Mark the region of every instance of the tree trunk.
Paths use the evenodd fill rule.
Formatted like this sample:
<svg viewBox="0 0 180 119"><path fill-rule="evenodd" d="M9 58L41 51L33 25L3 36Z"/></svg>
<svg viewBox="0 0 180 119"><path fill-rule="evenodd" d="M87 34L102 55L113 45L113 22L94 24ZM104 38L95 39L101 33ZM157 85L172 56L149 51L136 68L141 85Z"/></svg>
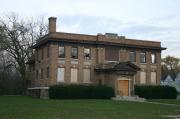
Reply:
<svg viewBox="0 0 180 119"><path fill-rule="evenodd" d="M22 91L23 95L26 95L27 89L26 76L26 68L25 63L21 62L20 64L19 62L19 71L21 75L22 80L22 84L23 92Z"/></svg>

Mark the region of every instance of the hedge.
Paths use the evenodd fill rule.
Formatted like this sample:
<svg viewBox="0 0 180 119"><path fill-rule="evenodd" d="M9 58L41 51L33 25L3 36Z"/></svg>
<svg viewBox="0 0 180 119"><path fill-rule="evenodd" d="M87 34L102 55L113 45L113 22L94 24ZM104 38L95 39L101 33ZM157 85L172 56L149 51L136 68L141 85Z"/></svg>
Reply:
<svg viewBox="0 0 180 119"><path fill-rule="evenodd" d="M52 99L109 99L114 96L114 92L113 88L105 86L97 86L87 85L89 86L85 85L53 85L55 86L51 86L49 90L49 97Z"/></svg>
<svg viewBox="0 0 180 119"><path fill-rule="evenodd" d="M156 86L152 85L144 86L146 85L142 86L139 85L138 87L136 84L135 89L135 95L139 95L137 96L149 99L176 99L177 97L177 93L176 88L169 86L163 86L158 85Z"/></svg>

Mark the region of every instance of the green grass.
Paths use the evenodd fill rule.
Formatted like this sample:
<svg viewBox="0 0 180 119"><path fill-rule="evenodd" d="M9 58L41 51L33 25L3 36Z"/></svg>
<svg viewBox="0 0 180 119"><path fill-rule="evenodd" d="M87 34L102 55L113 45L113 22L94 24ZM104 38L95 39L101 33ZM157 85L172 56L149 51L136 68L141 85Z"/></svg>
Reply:
<svg viewBox="0 0 180 119"><path fill-rule="evenodd" d="M173 104L180 105L180 100L172 99L151 99L153 100L149 100L147 101L153 102L157 102L169 104Z"/></svg>
<svg viewBox="0 0 180 119"><path fill-rule="evenodd" d="M157 119L161 118L162 115L176 115L180 114L180 107L151 104L146 103L134 102L121 101L101 100L50 100L36 99L28 97L16 96L0 96L0 119Z"/></svg>

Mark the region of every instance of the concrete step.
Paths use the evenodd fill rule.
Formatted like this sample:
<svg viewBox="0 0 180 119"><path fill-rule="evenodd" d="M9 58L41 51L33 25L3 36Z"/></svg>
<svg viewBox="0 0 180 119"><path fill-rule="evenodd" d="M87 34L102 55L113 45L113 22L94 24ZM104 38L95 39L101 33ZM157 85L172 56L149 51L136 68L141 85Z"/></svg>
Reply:
<svg viewBox="0 0 180 119"><path fill-rule="evenodd" d="M117 97L113 97L112 100L117 100L130 101L143 102L147 101L146 100L145 98L141 98L137 96L115 96Z"/></svg>

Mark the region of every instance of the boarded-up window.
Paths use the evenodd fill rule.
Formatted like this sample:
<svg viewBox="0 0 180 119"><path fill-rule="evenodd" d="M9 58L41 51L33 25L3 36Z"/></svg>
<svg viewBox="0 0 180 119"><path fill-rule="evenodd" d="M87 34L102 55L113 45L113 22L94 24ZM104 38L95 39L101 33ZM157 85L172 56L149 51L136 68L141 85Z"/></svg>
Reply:
<svg viewBox="0 0 180 119"><path fill-rule="evenodd" d="M118 61L119 59L119 49L117 48L112 48L108 47L106 48L105 49L105 60L110 61Z"/></svg>
<svg viewBox="0 0 180 119"><path fill-rule="evenodd" d="M155 53L151 53L151 63L156 63L156 54Z"/></svg>
<svg viewBox="0 0 180 119"><path fill-rule="evenodd" d="M145 84L146 82L146 72L140 72L140 84Z"/></svg>
<svg viewBox="0 0 180 119"><path fill-rule="evenodd" d="M64 73L65 69L63 68L57 68L57 82L64 82Z"/></svg>
<svg viewBox="0 0 180 119"><path fill-rule="evenodd" d="M84 76L83 77L84 79L84 83L90 83L90 69L84 69L83 72Z"/></svg>
<svg viewBox="0 0 180 119"><path fill-rule="evenodd" d="M77 73L78 75L78 70L74 68L71 68L71 81L72 83L76 83L77 81L77 76L78 78Z"/></svg>
<svg viewBox="0 0 180 119"><path fill-rule="evenodd" d="M156 72L151 72L151 82L152 84L156 84Z"/></svg>

